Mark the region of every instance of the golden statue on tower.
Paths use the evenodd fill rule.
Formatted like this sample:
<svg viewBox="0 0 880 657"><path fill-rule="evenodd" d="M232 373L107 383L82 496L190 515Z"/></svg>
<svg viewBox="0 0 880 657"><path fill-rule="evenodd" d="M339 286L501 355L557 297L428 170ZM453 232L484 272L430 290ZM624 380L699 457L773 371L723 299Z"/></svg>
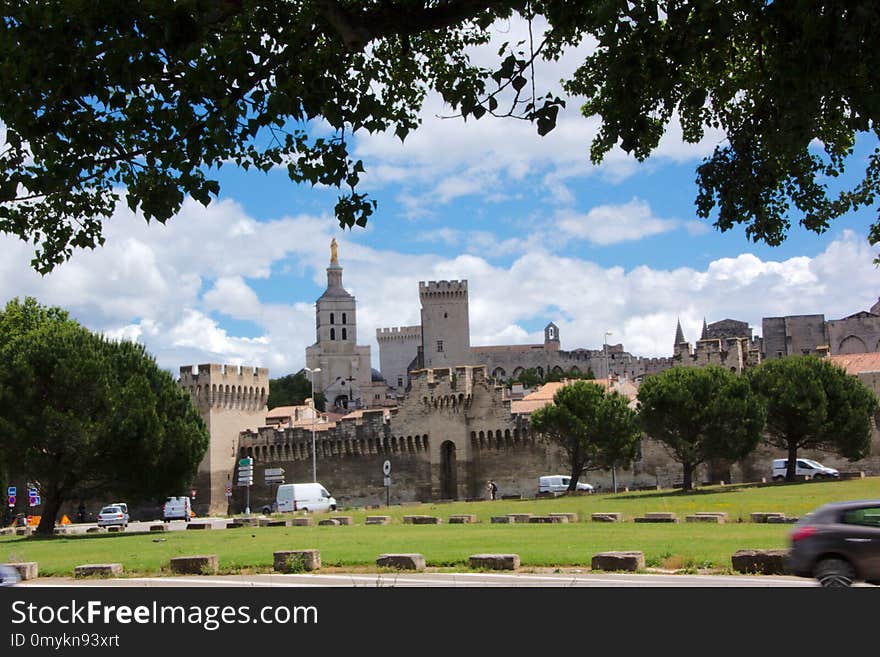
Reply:
<svg viewBox="0 0 880 657"><path fill-rule="evenodd" d="M330 245L331 255L331 259L330 264L333 265L338 264L338 248L336 240L333 238Z"/></svg>

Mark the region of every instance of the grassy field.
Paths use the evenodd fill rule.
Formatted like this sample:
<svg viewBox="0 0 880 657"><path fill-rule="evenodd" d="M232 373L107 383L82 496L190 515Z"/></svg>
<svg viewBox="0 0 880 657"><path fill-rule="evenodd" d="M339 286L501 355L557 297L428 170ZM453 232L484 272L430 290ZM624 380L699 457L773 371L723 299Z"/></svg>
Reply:
<svg viewBox="0 0 880 657"><path fill-rule="evenodd" d="M852 481L705 488L695 492L661 491L597 495L536 500L436 504L342 511L354 517L354 526L276 527L154 533L60 536L49 539L0 537L0 561L38 561L41 575L71 575L76 564L120 562L128 574L162 574L171 557L198 554L218 554L222 572L271 571L274 551L285 549L320 549L324 568L370 568L379 554L390 552L417 552L424 555L429 567L465 569L469 555L484 552L519 553L523 569L543 567L589 567L593 553L610 550L642 550L650 567L727 570L732 553L741 548L785 548L791 526L750 523L751 511L776 511L799 517L828 501L880 497L880 477ZM631 519L648 511L672 511L683 517L698 511L727 511L729 524L635 524ZM491 516L519 513L547 514L553 512L577 512L581 521L573 524L491 524ZM445 521L440 525L402 525L402 515L438 515ZM623 513L627 523L592 523L589 515L603 511ZM473 525L447 525L448 515L474 512L481 523ZM365 515L392 515L394 524L386 526L364 526Z"/></svg>

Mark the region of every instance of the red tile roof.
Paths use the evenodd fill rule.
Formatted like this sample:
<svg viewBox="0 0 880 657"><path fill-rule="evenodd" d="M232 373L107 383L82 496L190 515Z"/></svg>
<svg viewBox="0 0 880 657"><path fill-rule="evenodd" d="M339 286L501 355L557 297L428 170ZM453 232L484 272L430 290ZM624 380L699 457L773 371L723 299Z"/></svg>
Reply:
<svg viewBox="0 0 880 657"><path fill-rule="evenodd" d="M866 372L880 372L880 352L871 352L869 353L849 354L830 356L831 361L843 368L848 374L855 375Z"/></svg>

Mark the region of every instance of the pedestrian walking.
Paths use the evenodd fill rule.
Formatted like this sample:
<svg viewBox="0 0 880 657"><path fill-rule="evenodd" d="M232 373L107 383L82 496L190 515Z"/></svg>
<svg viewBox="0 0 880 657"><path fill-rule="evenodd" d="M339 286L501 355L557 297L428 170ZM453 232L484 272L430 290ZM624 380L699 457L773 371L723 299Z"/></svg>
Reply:
<svg viewBox="0 0 880 657"><path fill-rule="evenodd" d="M490 500L496 500L497 496L498 487L494 480L490 479L487 483L487 490Z"/></svg>

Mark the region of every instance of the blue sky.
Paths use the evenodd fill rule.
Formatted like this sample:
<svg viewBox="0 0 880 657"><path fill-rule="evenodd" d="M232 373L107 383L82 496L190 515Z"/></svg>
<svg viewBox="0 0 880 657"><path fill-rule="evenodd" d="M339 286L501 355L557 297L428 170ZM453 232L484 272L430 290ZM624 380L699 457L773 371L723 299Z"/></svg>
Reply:
<svg viewBox="0 0 880 657"><path fill-rule="evenodd" d="M402 144L392 135L358 135L352 145L367 167L364 187L380 204L367 229L341 230L332 215L335 190L294 186L281 169L265 174L225 167L220 171L221 196L207 208L191 201L165 226L149 225L122 205L105 227L107 245L93 252L81 252L42 279L30 270L31 246L0 235L0 301L32 294L44 303L62 306L91 329L142 341L164 367L176 372L180 365L217 362L268 366L273 378L302 368L305 347L314 341L314 302L324 289L330 238L337 237L345 285L358 298L358 342L373 346L373 365L378 366L375 328L419 323L418 281L463 278L469 280L471 339L473 345L539 342L546 322L559 324L563 349L600 348L606 330L632 354L670 356L676 321L680 317L687 339L695 340L704 316L710 323L727 317L748 321L760 335L760 317L818 312L835 319L870 307L880 295L874 251L865 240L876 211L868 210L840 219L821 237L795 226L781 247L752 244L739 228L723 234L695 217L695 168L722 138L711 131L700 144L684 144L674 123L655 154L643 164L613 150L600 167L589 163L589 144L599 121L580 116L578 99L570 99L556 130L543 139L526 122L488 118L476 122L437 118L449 111L429 96L420 128ZM578 52L537 70L539 84L549 89L576 64ZM859 144L847 182L855 180L869 144Z"/></svg>

